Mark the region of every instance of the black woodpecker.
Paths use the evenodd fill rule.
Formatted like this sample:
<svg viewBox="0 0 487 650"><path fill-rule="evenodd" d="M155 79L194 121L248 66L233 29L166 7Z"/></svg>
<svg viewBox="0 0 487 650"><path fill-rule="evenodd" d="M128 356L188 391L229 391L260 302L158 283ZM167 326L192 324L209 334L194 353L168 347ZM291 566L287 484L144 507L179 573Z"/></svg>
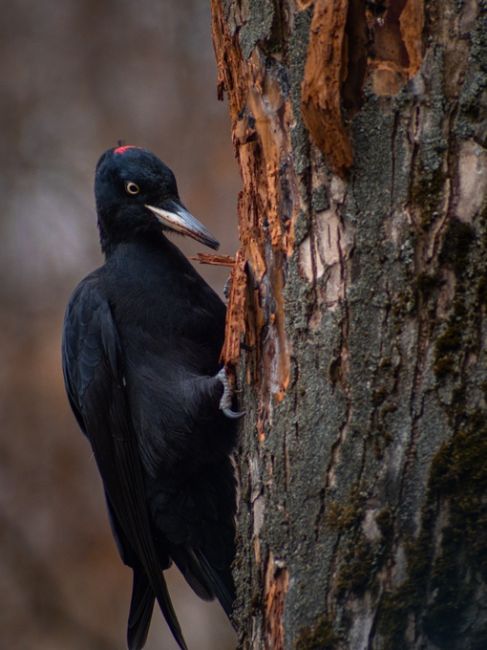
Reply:
<svg viewBox="0 0 487 650"><path fill-rule="evenodd" d="M231 457L237 438L235 403L219 358L224 338L225 305L165 234L172 231L188 236L216 250L218 241L181 203L173 172L150 151L132 146L121 146L104 152L96 167L95 191L100 239L106 263L85 278L75 289L65 315L62 349L63 369L68 398L78 424L90 442L103 483L111 525L122 561L133 569L133 585L127 632L128 649L137 650L145 645L155 599L181 649L187 649L162 573L174 562L197 595L208 600L216 597L230 617L235 596L231 568L235 552L236 485Z"/></svg>

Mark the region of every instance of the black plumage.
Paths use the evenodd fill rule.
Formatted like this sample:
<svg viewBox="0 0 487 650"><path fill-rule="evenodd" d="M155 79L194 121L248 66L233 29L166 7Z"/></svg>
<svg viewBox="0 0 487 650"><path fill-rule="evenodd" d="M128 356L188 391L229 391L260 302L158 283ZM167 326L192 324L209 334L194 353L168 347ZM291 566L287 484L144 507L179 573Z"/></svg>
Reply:
<svg viewBox="0 0 487 650"><path fill-rule="evenodd" d="M216 239L182 206L173 174L153 153L134 147L118 147L104 153L96 167L95 190L101 243L106 263L83 280L75 290L66 311L62 351L64 376L68 397L79 425L89 439L103 481L112 528L123 562L133 569L133 587L127 634L129 650L143 648L156 599L181 649L186 647L161 571L174 562L198 596L209 600L216 596L229 616L234 599L234 586L230 568L234 555L235 478L230 456L236 441L235 413L228 407L231 400L219 359L224 333L225 305L163 232L172 229L216 248Z"/></svg>

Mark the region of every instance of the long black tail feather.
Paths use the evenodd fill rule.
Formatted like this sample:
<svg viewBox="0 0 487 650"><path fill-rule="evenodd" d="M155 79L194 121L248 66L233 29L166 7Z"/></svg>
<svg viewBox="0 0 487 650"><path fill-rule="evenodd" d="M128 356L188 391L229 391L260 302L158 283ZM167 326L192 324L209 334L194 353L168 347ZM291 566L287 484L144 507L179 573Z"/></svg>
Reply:
<svg viewBox="0 0 487 650"><path fill-rule="evenodd" d="M134 570L133 577L132 595L129 614L127 632L127 642L129 650L141 650L145 644L147 637L152 615L155 599L153 591L150 587L146 577L142 571Z"/></svg>

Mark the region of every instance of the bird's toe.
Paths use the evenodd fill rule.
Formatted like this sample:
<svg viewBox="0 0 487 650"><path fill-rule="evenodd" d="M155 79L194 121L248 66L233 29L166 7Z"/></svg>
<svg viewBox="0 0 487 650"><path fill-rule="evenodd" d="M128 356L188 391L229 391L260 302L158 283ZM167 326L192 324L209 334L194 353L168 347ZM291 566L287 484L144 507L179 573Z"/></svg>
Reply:
<svg viewBox="0 0 487 650"><path fill-rule="evenodd" d="M219 409L223 412L226 417L233 419L239 419L245 415L245 411L238 412L231 409L233 392L224 366L217 374L217 379L223 384L223 393L219 405Z"/></svg>

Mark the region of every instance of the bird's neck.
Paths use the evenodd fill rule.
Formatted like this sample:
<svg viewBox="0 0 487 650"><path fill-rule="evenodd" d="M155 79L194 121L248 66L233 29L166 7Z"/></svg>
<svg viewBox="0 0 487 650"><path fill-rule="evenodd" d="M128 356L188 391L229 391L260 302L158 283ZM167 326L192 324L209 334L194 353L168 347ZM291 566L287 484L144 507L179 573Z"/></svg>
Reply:
<svg viewBox="0 0 487 650"><path fill-rule="evenodd" d="M107 234L102 222L98 220L99 235L101 248L106 260L108 260L117 253L120 249L137 251L141 254L144 250L148 253L161 253L171 244L160 230L156 232L143 230L138 231L133 231L125 236L122 235L116 238Z"/></svg>
<svg viewBox="0 0 487 650"><path fill-rule="evenodd" d="M159 232L156 237L142 236L133 237L129 240L115 243L110 240L104 251L107 266L115 270L116 274L133 277L137 276L146 277L152 273L156 275L166 274L183 277L194 272L190 263L178 247L165 237L163 233Z"/></svg>
<svg viewBox="0 0 487 650"><path fill-rule="evenodd" d="M106 259L112 254L115 248L115 243L107 234L99 217L98 219L98 226L100 243L102 251Z"/></svg>

